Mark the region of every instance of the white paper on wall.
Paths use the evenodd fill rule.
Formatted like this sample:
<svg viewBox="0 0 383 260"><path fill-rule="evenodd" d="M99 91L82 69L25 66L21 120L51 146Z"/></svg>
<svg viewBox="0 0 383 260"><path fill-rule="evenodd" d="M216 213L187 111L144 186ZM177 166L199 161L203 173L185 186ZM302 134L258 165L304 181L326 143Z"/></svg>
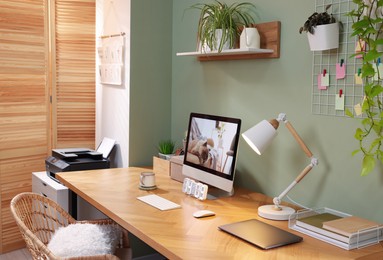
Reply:
<svg viewBox="0 0 383 260"><path fill-rule="evenodd" d="M101 83L104 84L121 85L123 77L124 49L124 35L102 38L101 42L101 46L97 48L97 50L100 60L99 70L100 78Z"/></svg>

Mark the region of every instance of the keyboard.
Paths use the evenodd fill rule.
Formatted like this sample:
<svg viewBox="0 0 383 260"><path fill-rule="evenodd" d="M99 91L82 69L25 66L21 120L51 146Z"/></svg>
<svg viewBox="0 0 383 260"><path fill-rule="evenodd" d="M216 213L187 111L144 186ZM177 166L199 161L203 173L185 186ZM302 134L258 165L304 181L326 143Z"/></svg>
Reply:
<svg viewBox="0 0 383 260"><path fill-rule="evenodd" d="M150 194L152 195L148 195L139 197L136 198L158 209L163 210L167 210L179 208L182 206L171 201L154 194Z"/></svg>

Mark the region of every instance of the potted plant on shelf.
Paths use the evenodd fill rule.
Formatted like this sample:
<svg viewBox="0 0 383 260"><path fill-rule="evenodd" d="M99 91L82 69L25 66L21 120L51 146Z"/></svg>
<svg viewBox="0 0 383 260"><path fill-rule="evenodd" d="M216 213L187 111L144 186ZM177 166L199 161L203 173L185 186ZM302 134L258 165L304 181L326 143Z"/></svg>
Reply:
<svg viewBox="0 0 383 260"><path fill-rule="evenodd" d="M326 5L325 11L321 13L315 12L310 16L304 24L299 30L300 34L301 33L306 31L309 43L311 51L327 50L331 49L338 48L339 44L339 26L341 23L337 23L335 17L327 12L331 5L332 4Z"/></svg>
<svg viewBox="0 0 383 260"><path fill-rule="evenodd" d="M171 157L174 153L175 146L175 142L169 139L170 140L161 140L158 145L158 147L159 157L163 159L170 160Z"/></svg>
<svg viewBox="0 0 383 260"><path fill-rule="evenodd" d="M383 41L382 36L383 30L382 25L381 8L383 5L383 0L377 0L372 2L372 4L366 4L366 1L360 0L353 0L357 7L347 14L353 19L353 32L352 36L356 36L358 41L363 41L365 45L364 51L354 55L361 55L362 66L361 67L361 76L363 80L363 86L364 98L362 102L362 118L355 118L361 122L361 126L356 129L354 137L359 142L359 148L352 153L354 155L362 151L362 164L361 175L364 176L372 172L377 164L383 165L383 152L382 148L383 136L383 110L382 97L383 89L382 85L383 79L383 75L379 73L378 66L382 66L379 59L382 54L380 51L383 46ZM354 114L350 111L346 110L347 115L355 119Z"/></svg>
<svg viewBox="0 0 383 260"><path fill-rule="evenodd" d="M249 27L254 21L251 10L255 8L254 4L246 2L242 3L235 3L228 5L217 0L215 2L210 4L202 3L191 6L191 8L198 9L201 11L198 25L198 51L209 51L216 50L220 52L225 49L230 49L235 47L238 38L240 34L240 29L244 27Z"/></svg>

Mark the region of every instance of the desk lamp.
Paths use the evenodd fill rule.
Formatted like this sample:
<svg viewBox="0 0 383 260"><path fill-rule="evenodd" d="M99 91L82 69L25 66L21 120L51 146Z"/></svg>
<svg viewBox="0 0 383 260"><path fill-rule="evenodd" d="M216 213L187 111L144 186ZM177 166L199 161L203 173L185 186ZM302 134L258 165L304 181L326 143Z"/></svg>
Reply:
<svg viewBox="0 0 383 260"><path fill-rule="evenodd" d="M273 201L274 205L266 205L258 207L258 215L264 218L276 220L288 220L289 216L296 211L292 208L280 205L282 199L296 184L300 182L311 169L318 164L318 160L313 155L291 124L286 118L286 114L280 113L277 119L273 119L269 121L265 120L262 121L242 134L242 136L252 149L257 153L261 155L270 144L277 134L277 130L280 122L283 122L305 153L311 160L310 164L306 166L296 178L279 196L274 198Z"/></svg>

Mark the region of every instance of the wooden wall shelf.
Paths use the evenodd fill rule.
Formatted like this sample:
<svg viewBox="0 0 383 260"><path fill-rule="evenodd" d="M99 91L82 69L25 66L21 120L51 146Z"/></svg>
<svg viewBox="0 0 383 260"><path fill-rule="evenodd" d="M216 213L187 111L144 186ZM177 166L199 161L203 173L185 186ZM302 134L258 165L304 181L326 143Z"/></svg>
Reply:
<svg viewBox="0 0 383 260"><path fill-rule="evenodd" d="M274 21L272 22L262 23L253 25L258 29L261 40L261 49L254 49L250 48L244 49L235 49L225 50L220 53L216 51L208 52L189 52L177 53L177 56L195 56L201 61L226 60L254 59L271 58L280 58L280 33L281 25L280 21Z"/></svg>

